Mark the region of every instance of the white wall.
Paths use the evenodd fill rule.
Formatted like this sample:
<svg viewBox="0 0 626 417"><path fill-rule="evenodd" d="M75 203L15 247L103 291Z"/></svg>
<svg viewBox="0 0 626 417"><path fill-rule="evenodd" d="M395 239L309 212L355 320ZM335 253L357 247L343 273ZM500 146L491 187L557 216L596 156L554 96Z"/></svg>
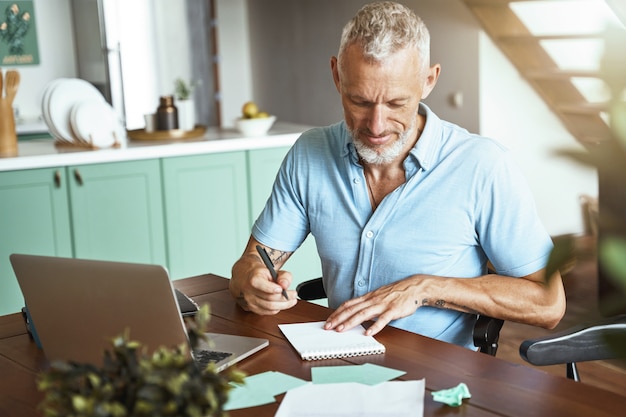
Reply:
<svg viewBox="0 0 626 417"><path fill-rule="evenodd" d="M248 14L253 92L255 101L280 119L298 123L322 125L334 123L343 117L340 98L333 83L330 66L330 57L337 54L342 28L355 12L370 0L248 0ZM423 18L431 33L431 62L441 64L443 69L436 88L425 101L440 117L459 124L474 132L478 131L478 29L472 16L464 5L457 0L403 0ZM458 93L464 96L464 106L456 107L450 103L450 96Z"/></svg>
<svg viewBox="0 0 626 417"><path fill-rule="evenodd" d="M119 43L121 62L121 73L126 125L128 129L144 128L144 114L156 112L160 96L174 94L174 80L179 77L187 80L191 79L189 40L186 24L186 0L168 0L167 2L159 0L105 0L110 12L107 16L106 28L109 48L116 49ZM119 75L120 64L116 62L116 53L111 56L111 89L122 88L114 81ZM114 99L114 106L121 107Z"/></svg>
<svg viewBox="0 0 626 417"><path fill-rule="evenodd" d="M497 139L510 148L529 182L536 200L539 215L551 235L570 233L582 233L584 230L579 199L582 194L597 196L597 177L595 171L553 154L560 148L583 148L565 129L561 123L507 59L483 32L480 38L480 134Z"/></svg>
<svg viewBox="0 0 626 417"><path fill-rule="evenodd" d="M118 46L121 63L117 62L117 53L109 53L110 64L111 88L117 91L120 100L115 101L115 93L112 92L114 106L118 108L125 107L125 120L127 129L144 128L144 114L156 112L160 96L175 94L175 80L180 78L186 81L192 81L192 58L193 54L204 55L209 51L192 49L188 16L188 5L195 6L191 10L197 10L200 0L103 0L105 6L107 41L110 49L115 50ZM123 82L123 100L121 100L121 89L119 79ZM97 1L95 0L75 0L79 1Z"/></svg>
<svg viewBox="0 0 626 417"><path fill-rule="evenodd" d="M225 127L234 127L236 118L240 117L242 105L248 101L254 100L252 93L252 73L250 57L250 43L248 27L248 9L246 0L216 0L217 39L218 61L220 85L220 126Z"/></svg>

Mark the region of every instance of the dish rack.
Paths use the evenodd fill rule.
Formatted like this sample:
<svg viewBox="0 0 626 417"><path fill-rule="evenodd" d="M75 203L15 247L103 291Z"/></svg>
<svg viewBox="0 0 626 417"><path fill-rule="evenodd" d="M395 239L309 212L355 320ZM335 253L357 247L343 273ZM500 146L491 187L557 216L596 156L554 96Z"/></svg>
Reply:
<svg viewBox="0 0 626 417"><path fill-rule="evenodd" d="M114 141L112 145L105 147L101 147L94 144L92 139L88 141L78 138L74 141L70 141L62 138L56 137L54 144L56 148L71 150L96 150L108 148L121 148L121 143L115 131L113 131L112 134L114 138Z"/></svg>

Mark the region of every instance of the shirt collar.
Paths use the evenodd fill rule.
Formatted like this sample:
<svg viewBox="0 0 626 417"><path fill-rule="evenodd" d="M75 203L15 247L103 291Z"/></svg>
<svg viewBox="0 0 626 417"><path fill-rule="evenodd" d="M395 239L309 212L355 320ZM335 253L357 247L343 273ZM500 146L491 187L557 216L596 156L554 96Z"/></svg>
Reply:
<svg viewBox="0 0 626 417"><path fill-rule="evenodd" d="M419 139L409 154L409 157L413 157L423 170L428 170L438 162L435 159L441 136L441 120L428 106L423 103L420 103L418 112L425 117L425 125Z"/></svg>
<svg viewBox="0 0 626 417"><path fill-rule="evenodd" d="M359 158L353 143L353 139L351 134L349 130L346 125L345 120L340 121L340 130L342 134L343 145L342 149L343 149L341 156L345 158L349 156L352 163L358 165L359 165Z"/></svg>

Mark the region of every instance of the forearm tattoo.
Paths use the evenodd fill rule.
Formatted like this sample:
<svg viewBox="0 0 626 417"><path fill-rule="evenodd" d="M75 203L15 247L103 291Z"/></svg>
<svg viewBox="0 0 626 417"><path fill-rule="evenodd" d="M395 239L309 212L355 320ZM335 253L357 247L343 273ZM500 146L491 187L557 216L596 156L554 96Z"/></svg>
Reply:
<svg viewBox="0 0 626 417"><path fill-rule="evenodd" d="M434 301L427 298L421 300L421 306L428 306L445 309L449 309L474 314L479 314L474 310L469 308L469 307L453 303L440 299ZM415 304L419 304L419 300L415 300Z"/></svg>
<svg viewBox="0 0 626 417"><path fill-rule="evenodd" d="M293 252L289 252L272 249L268 250L268 254L274 265L280 265L284 264Z"/></svg>

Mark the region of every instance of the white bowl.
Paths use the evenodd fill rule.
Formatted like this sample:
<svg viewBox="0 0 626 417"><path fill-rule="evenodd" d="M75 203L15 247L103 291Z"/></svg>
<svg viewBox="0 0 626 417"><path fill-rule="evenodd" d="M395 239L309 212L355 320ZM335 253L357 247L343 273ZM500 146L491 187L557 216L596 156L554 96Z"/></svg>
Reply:
<svg viewBox="0 0 626 417"><path fill-rule="evenodd" d="M243 135L248 136L262 136L266 134L272 126L276 120L276 116L271 115L271 116L262 118L258 118L246 119L240 118L236 120L236 127Z"/></svg>

